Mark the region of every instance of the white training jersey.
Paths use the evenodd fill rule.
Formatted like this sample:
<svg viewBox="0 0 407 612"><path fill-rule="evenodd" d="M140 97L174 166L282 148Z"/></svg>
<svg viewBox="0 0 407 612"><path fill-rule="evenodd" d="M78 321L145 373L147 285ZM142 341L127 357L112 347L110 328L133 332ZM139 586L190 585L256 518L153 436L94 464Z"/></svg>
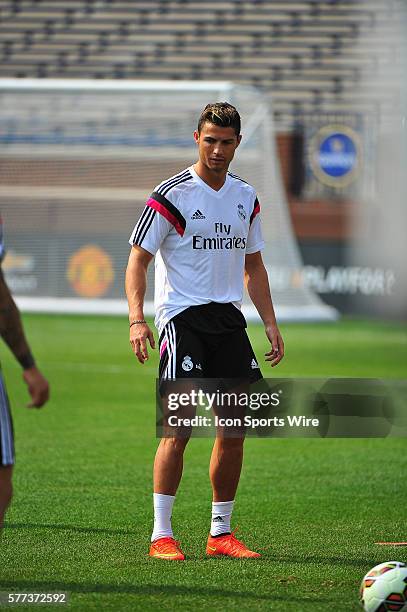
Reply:
<svg viewBox="0 0 407 612"><path fill-rule="evenodd" d="M155 256L155 323L159 333L172 318L187 308L212 302L231 303L240 309L243 296L245 255L254 253L264 248L259 216L260 206L253 187L235 175L228 173L224 184L219 191L213 189L199 177L192 166L158 185L148 200L139 220L132 233L129 241L130 245L138 245Z"/></svg>

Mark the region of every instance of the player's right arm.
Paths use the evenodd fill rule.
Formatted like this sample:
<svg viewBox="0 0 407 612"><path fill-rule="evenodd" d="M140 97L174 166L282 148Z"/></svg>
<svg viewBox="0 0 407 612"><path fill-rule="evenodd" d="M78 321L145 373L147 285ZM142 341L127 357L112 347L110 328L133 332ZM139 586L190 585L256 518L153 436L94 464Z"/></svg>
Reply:
<svg viewBox="0 0 407 612"><path fill-rule="evenodd" d="M130 237L129 242L132 246L127 267L125 285L129 307L130 343L141 365L148 359L147 340L150 342L150 346L154 349L155 345L153 334L150 328L144 321L144 302L147 280L147 269L149 264L174 225L179 223L179 216L172 202L155 190L150 196ZM136 323L132 325L132 321L143 321L143 323Z"/></svg>
<svg viewBox="0 0 407 612"><path fill-rule="evenodd" d="M131 324L135 321L144 321L144 301L147 283L147 272L148 266L153 258L153 255L138 245L134 245L131 249L127 266L125 280L125 286L129 309L130 341L133 351L142 365L148 358L147 339L151 347L155 349L155 343L153 333L147 323L139 323Z"/></svg>
<svg viewBox="0 0 407 612"><path fill-rule="evenodd" d="M28 388L32 400L28 407L40 407L49 399L49 387L48 383L36 366L24 333L19 311L12 297L0 267L0 334L16 358L24 369L23 378Z"/></svg>

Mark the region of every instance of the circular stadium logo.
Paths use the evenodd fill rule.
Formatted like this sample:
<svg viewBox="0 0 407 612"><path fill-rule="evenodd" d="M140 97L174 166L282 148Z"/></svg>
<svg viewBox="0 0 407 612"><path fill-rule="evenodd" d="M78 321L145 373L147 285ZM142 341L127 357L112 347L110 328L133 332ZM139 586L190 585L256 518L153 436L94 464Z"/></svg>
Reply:
<svg viewBox="0 0 407 612"><path fill-rule="evenodd" d="M103 296L110 288L114 279L114 273L112 261L110 257L104 250L97 246L91 245L86 245L74 253L70 258L68 262L67 273L67 278L75 293L83 297L95 298Z"/></svg>
<svg viewBox="0 0 407 612"><path fill-rule="evenodd" d="M310 147L310 162L312 170L316 177L324 184L333 187L341 188L347 186L358 177L361 164L361 144L359 135L353 130L346 126L325 126L319 130L311 140Z"/></svg>

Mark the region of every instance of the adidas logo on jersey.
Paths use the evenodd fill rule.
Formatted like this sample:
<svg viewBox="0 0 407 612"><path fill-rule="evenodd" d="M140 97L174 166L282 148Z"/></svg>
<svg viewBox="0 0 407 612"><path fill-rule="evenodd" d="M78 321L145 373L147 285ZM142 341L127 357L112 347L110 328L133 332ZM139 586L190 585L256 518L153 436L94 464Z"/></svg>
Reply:
<svg viewBox="0 0 407 612"><path fill-rule="evenodd" d="M207 218L203 214L198 208L193 215L192 214L191 219L195 220L196 219L203 219Z"/></svg>
<svg viewBox="0 0 407 612"><path fill-rule="evenodd" d="M251 368L254 369L259 368L259 366L254 358L253 360L252 358L251 364Z"/></svg>

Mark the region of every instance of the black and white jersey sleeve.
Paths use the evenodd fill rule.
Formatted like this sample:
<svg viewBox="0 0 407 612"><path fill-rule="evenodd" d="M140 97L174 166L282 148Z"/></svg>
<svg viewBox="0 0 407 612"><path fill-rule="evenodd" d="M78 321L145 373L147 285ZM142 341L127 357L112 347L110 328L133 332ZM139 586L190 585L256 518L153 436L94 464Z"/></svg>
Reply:
<svg viewBox="0 0 407 612"><path fill-rule="evenodd" d="M139 246L154 255L155 255L164 239L165 239L172 227L171 223L162 215L149 205L151 197L146 204L142 213L130 237L129 242L132 246Z"/></svg>
<svg viewBox="0 0 407 612"><path fill-rule="evenodd" d="M131 235L129 242L132 246L138 245L151 253L155 255L164 240L170 232L175 233L182 237L185 231L186 221L177 206L178 194L177 187L183 183L192 179L190 172L184 172L162 183L156 187L150 197L147 201L144 209Z"/></svg>

